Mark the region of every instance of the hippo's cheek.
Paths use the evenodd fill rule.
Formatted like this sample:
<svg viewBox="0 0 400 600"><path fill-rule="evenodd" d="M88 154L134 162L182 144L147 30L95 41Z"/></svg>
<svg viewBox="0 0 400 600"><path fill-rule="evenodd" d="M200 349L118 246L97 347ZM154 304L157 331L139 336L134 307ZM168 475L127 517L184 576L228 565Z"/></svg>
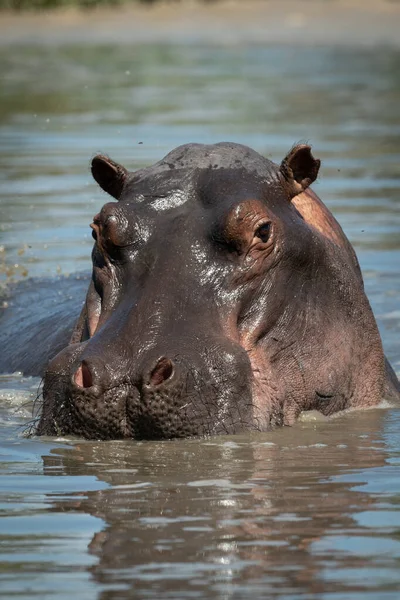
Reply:
<svg viewBox="0 0 400 600"><path fill-rule="evenodd" d="M254 348L248 351L252 374L252 396L254 419L257 424L258 429L264 431L270 428L271 424L277 424L280 419L278 415L280 403L279 399L280 395L280 387L275 380L275 375L268 357L258 348Z"/></svg>

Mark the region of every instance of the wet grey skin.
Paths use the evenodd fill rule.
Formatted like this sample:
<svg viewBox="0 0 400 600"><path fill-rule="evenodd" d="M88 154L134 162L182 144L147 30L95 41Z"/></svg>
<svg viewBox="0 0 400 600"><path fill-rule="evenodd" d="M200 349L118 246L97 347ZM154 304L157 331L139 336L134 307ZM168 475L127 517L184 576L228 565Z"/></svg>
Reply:
<svg viewBox="0 0 400 600"><path fill-rule="evenodd" d="M83 308L66 345L47 365L44 376L43 407L37 430L38 435L75 435L98 439L157 439L237 433L246 430L266 430L279 425L292 425L303 410L320 410L325 416L344 409L377 405L384 397L392 401L400 399L400 384L385 358L378 330L364 290L360 269L353 249L333 216L308 186L316 179L321 162L314 158L308 145L294 146L279 166L244 146L232 142L212 145L188 144L175 149L155 165L132 173L102 154L92 160L92 174L100 186L116 200L105 204L91 225L95 242L92 255L93 270ZM62 342L51 337L41 356L36 353L34 370L29 364L29 353L25 350L24 359L27 372L39 371ZM48 328L60 327L56 312L41 327ZM71 325L65 320L65 334Z"/></svg>

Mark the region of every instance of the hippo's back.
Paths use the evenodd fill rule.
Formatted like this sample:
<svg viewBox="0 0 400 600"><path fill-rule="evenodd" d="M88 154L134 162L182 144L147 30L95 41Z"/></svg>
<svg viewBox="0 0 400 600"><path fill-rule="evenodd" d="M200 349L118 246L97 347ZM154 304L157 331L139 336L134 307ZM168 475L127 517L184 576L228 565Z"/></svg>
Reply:
<svg viewBox="0 0 400 600"><path fill-rule="evenodd" d="M8 286L1 294L0 325L0 373L7 373L21 371L26 375L42 375L46 365L53 356L67 345L85 298L89 280L89 276L83 275L48 279L31 279Z"/></svg>

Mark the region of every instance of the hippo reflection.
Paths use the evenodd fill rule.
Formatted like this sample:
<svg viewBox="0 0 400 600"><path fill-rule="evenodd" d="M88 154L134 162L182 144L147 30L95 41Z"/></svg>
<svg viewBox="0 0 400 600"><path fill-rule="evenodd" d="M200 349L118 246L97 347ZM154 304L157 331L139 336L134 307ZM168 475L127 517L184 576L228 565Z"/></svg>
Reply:
<svg viewBox="0 0 400 600"><path fill-rule="evenodd" d="M327 415L343 409L375 405L383 398L398 399L400 386L384 356L379 333L365 293L356 255L336 220L308 186L316 179L320 165L307 145L296 145L278 166L247 147L229 142L212 145L189 144L175 149L154 166L132 173L102 154L93 158L92 173L99 185L119 202L108 202L93 219L93 272L83 309L74 329L69 344L50 361L45 372L43 412L37 430L38 434L75 434L89 438L166 438L228 433L293 424L301 411L316 409Z"/></svg>

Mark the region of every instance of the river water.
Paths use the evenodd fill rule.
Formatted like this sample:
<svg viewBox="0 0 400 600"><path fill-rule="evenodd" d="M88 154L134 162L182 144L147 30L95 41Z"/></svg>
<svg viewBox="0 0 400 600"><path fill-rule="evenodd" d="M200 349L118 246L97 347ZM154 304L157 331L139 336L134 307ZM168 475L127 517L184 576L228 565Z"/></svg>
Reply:
<svg viewBox="0 0 400 600"><path fill-rule="evenodd" d="M322 421L312 414L295 426L269 433L196 440L160 442L97 442L23 437L40 381L12 373L0 379L0 595L5 598L80 599L170 598L205 599L278 598L288 600L398 600L400 594L400 408L386 406ZM335 214L356 248L389 360L400 373L400 88L399 49L381 48L233 45L85 45L75 41L72 45L0 48L0 264L2 284L27 277L72 273L89 267L91 240L88 224L107 197L89 179L89 160L99 150L132 168L148 165L181 143L232 140L246 144L279 162L294 142L309 140L323 163L320 180L314 187Z"/></svg>

